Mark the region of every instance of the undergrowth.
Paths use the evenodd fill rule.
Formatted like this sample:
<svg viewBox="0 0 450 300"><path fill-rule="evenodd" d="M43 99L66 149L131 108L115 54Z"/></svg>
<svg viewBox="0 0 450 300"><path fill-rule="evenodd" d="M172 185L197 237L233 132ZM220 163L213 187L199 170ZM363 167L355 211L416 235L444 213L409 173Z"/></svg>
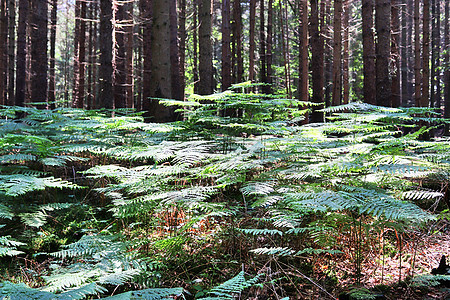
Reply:
<svg viewBox="0 0 450 300"><path fill-rule="evenodd" d="M183 121L167 124L145 123L141 115L130 111L115 111L112 118L109 111L87 111L65 108L42 111L32 108L6 107L0 110L0 213L2 232L0 239L1 274L0 295L15 299L81 299L101 296L105 299L165 299L169 298L230 299L263 295L279 299L304 295L309 291L330 298L339 291L338 282L347 280L358 286L367 286L367 274L363 274L365 265L375 260L383 271L385 258L403 254L402 243L412 228L419 230L446 218L445 207L448 196L450 139L423 140L424 134L446 123L431 109L402 108L394 109L356 103L325 109L327 123L302 125L305 116L314 104L275 96L241 92L250 85L241 84L226 92L210 96L192 96L186 101L160 100L166 105L176 106L184 117ZM411 256L406 258L411 268L399 275L399 281L418 273ZM349 268L341 269L338 262L344 262ZM19 111L24 118L14 119Z"/></svg>

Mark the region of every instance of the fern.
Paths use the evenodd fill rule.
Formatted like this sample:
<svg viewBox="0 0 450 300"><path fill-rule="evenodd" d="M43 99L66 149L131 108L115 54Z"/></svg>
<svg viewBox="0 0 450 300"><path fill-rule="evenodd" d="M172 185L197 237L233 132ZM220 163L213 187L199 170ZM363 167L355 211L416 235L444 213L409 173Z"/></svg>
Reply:
<svg viewBox="0 0 450 300"><path fill-rule="evenodd" d="M132 291L123 293L113 296L107 297L101 299L114 300L133 300L137 299L148 300L159 300L174 299L174 297L178 297L182 296L183 292L184 292L182 288L150 288L152 289L147 289L136 291Z"/></svg>
<svg viewBox="0 0 450 300"><path fill-rule="evenodd" d="M208 297L202 298L200 299L205 300L217 300L234 299L234 295L242 293L242 291L256 284L262 275L262 273L250 279L245 279L245 274L242 270L239 274L225 282L216 287L212 288L210 292Z"/></svg>

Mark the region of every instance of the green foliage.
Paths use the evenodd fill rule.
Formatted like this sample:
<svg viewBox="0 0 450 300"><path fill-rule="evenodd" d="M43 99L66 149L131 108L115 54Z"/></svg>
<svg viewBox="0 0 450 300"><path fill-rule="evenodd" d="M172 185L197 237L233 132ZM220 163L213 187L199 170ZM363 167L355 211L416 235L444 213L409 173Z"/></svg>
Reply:
<svg viewBox="0 0 450 300"><path fill-rule="evenodd" d="M209 296L201 299L204 300L219 300L234 299L235 295L239 295L242 291L256 284L259 280L259 278L264 274L260 274L250 279L245 279L245 274L242 270L239 274L223 283L211 289Z"/></svg>

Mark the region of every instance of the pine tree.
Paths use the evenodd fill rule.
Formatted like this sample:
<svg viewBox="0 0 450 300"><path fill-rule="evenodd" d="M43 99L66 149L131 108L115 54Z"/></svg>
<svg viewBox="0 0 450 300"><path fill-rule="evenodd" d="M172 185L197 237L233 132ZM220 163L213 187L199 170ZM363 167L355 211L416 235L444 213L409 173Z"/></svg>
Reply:
<svg viewBox="0 0 450 300"><path fill-rule="evenodd" d="M375 46L373 32L373 0L362 0L362 25L363 47L363 63L364 81L363 86L364 102L371 104L376 104L376 95L375 60Z"/></svg>
<svg viewBox="0 0 450 300"><path fill-rule="evenodd" d="M376 16L375 20L377 40L376 47L376 101L377 105L389 107L391 106L391 84L389 71L390 47L391 40L390 35L390 27L391 5L390 0L376 0Z"/></svg>
<svg viewBox="0 0 450 300"><path fill-rule="evenodd" d="M208 95L213 93L214 89L212 56L213 52L212 45L212 31L211 0L199 0L200 2L198 13L199 27L199 76L198 93L201 95Z"/></svg>
<svg viewBox="0 0 450 300"><path fill-rule="evenodd" d="M222 35L222 89L223 91L227 89L231 86L232 81L231 76L231 32L230 25L231 27L230 21L231 15L230 8L230 0L222 0L222 29L221 27Z"/></svg>
<svg viewBox="0 0 450 300"><path fill-rule="evenodd" d="M112 63L113 57L112 53L113 49L113 29L112 20L113 16L112 5L112 0L100 0L100 25L99 38L101 42L99 48L100 52L99 67L99 93L98 104L100 108L111 109L113 108L114 101L113 94L113 67Z"/></svg>

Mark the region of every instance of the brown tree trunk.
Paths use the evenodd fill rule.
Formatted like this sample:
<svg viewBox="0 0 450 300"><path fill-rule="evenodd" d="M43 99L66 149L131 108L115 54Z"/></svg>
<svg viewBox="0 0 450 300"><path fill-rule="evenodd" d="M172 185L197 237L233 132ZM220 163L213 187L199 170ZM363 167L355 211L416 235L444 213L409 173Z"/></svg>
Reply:
<svg viewBox="0 0 450 300"><path fill-rule="evenodd" d="M281 6L280 11L280 18L281 34L283 49L284 66L284 70L286 90L288 98L292 98L291 79L290 64L290 60L289 39L290 41L289 34L288 21L287 4L282 1L280 3Z"/></svg>
<svg viewBox="0 0 450 300"><path fill-rule="evenodd" d="M114 69L114 89L113 87L114 95L114 108L126 108L126 82L127 78L126 73L126 64L125 59L126 57L125 35L125 29L123 25L125 21L125 10L123 5L119 4L116 9L115 18L115 26L113 30L115 37L115 51L113 67Z"/></svg>
<svg viewBox="0 0 450 300"><path fill-rule="evenodd" d="M7 61L7 48L8 38L7 34L8 30L7 5L7 0L1 0L0 3L0 105L6 104L7 92L6 86L7 84L7 76L8 72Z"/></svg>
<svg viewBox="0 0 450 300"><path fill-rule="evenodd" d="M414 86L415 86L414 90L415 90L414 96L415 100L415 105L419 107L421 106L421 87L422 83L421 74L421 62L420 57L421 59L420 34L420 0L414 0L414 58L415 56L414 65L414 69L415 77L414 75L415 82Z"/></svg>
<svg viewBox="0 0 450 300"><path fill-rule="evenodd" d="M362 0L362 25L363 47L363 63L364 81L363 85L364 95L364 102L374 105L376 104L376 94L375 61L375 46L373 32L373 0Z"/></svg>
<svg viewBox="0 0 450 300"><path fill-rule="evenodd" d="M14 105L19 106L24 106L25 101L26 85L26 65L27 47L26 38L28 18L29 4L29 0L19 0L19 14L18 19L17 42L16 69L16 83L15 100Z"/></svg>
<svg viewBox="0 0 450 300"><path fill-rule="evenodd" d="M407 12L407 1L403 0L402 2L401 17L401 39L400 50L401 56L400 54L401 62L400 60L401 67L400 65L401 71L401 102L400 100L402 106L406 106L406 103L409 97L408 92L408 70L409 66L408 62L408 49L410 41L408 37L408 24L407 19L408 21Z"/></svg>
<svg viewBox="0 0 450 300"><path fill-rule="evenodd" d="M249 80L253 82L255 78L255 28L256 6L256 0L250 0L250 19L249 40Z"/></svg>
<svg viewBox="0 0 450 300"><path fill-rule="evenodd" d="M79 108L84 108L85 89L85 85L86 55L86 15L87 9L86 2L82 0L80 11L80 18L79 41L79 47L78 45L79 50L78 65L79 69L78 74L78 94L75 100L74 107Z"/></svg>
<svg viewBox="0 0 450 300"><path fill-rule="evenodd" d="M444 118L450 118L450 69L448 66L444 73L444 82L445 86L444 95ZM449 66L450 62L450 39L449 26L449 22L445 22L444 29L444 47L445 53L443 65ZM445 0L445 20L450 20L450 0ZM446 134L449 134L449 127L447 124L446 129Z"/></svg>
<svg viewBox="0 0 450 300"><path fill-rule="evenodd" d="M232 30L233 34L232 39L233 39L232 60L233 82L238 83L243 81L243 60L242 51L243 53L242 46L242 14L240 0L233 0L233 17Z"/></svg>
<svg viewBox="0 0 450 300"><path fill-rule="evenodd" d="M213 67L212 60L212 56L213 52L211 34L212 36L212 23L211 4L211 0L200 0L199 11L199 78L198 93L201 95L208 95L214 93Z"/></svg>
<svg viewBox="0 0 450 300"><path fill-rule="evenodd" d="M334 32L333 55L333 82L332 103L333 107L341 104L342 78L342 70L341 72L342 64L342 9L342 0L334 0Z"/></svg>
<svg viewBox="0 0 450 300"><path fill-rule="evenodd" d="M267 81L266 60L266 41L265 20L265 8L264 1L266 0L260 0L260 10L259 23L260 27L259 29L260 41L259 53L260 69L259 73L260 77L260 82L262 83L266 83Z"/></svg>
<svg viewBox="0 0 450 300"><path fill-rule="evenodd" d="M143 54L143 76L142 83L143 87L142 92L142 109L148 112L150 108L150 101L149 97L151 97L150 84L151 86L152 58L151 45L152 35L151 31L153 19L152 18L152 0L140 0L140 13L142 26Z"/></svg>
<svg viewBox="0 0 450 300"><path fill-rule="evenodd" d="M198 36L199 32L198 25L198 1L201 1L199 0L193 0L194 11L193 16L193 73L194 89L194 93L198 94L199 88L199 78L198 69L199 65L198 60L199 62L198 55Z"/></svg>
<svg viewBox="0 0 450 300"><path fill-rule="evenodd" d="M308 8L308 4L307 0L300 0L300 7L299 11L300 15L299 38L299 100L304 101L309 101L308 78L309 73L308 70Z"/></svg>
<svg viewBox="0 0 450 300"><path fill-rule="evenodd" d="M391 59L393 72L391 72L392 81L391 86L391 105L396 108L400 107L401 103L400 90L400 68L399 45L400 25L399 14L400 0L392 0L391 9L391 33L392 31L391 40Z"/></svg>
<svg viewBox="0 0 450 300"><path fill-rule="evenodd" d="M171 9L171 2L164 0L153 0L153 20L152 24L151 56L158 59L152 60L150 90L150 97L155 98L173 99L173 94L171 65L171 54L170 47L173 46L171 39L170 13ZM160 104L158 99L150 99L150 105L148 113L145 117L150 117L152 122L168 122L174 120L174 116L173 109Z"/></svg>
<svg viewBox="0 0 450 300"><path fill-rule="evenodd" d="M324 67L323 65L324 59L323 55L324 51L324 43L323 38L319 29L319 6L318 0L310 0L311 5L310 26L310 40L312 56L311 61L312 89L313 93L312 98L312 102L317 103L323 103L324 99ZM323 104L319 106L314 108L310 118L310 122L315 123L324 121L323 117L323 113L318 110L323 109Z"/></svg>
<svg viewBox="0 0 450 300"><path fill-rule="evenodd" d="M124 4L124 8L126 15L126 30L125 28L126 35L126 39L125 43L126 47L126 57L125 61L126 67L126 108L135 108L134 99L134 75L133 60L134 38L134 25L133 10L134 6L132 1Z"/></svg>
<svg viewBox="0 0 450 300"><path fill-rule="evenodd" d="M49 78L49 86L48 99L50 108L53 109L56 107L56 96L55 92L56 87L55 74L55 67L56 41L57 19L58 0L52 0L52 6L50 22L51 22L50 33L50 55Z"/></svg>
<svg viewBox="0 0 450 300"><path fill-rule="evenodd" d="M441 91L440 84L441 80L440 71L440 57L441 53L440 44L440 6L440 0L432 0L432 42L431 75L431 99L430 103L432 107L440 108L441 104L440 97ZM450 20L446 21L450 22Z"/></svg>
<svg viewBox="0 0 450 300"><path fill-rule="evenodd" d="M349 61L350 55L349 50L350 52L349 45L349 33L350 27L349 27L350 7L349 0L344 0L343 24L343 33L344 31L343 40L343 72L342 79L343 85L342 104L348 104L349 102L350 93L349 70Z"/></svg>
<svg viewBox="0 0 450 300"><path fill-rule="evenodd" d="M423 0L423 41L422 50L423 48L422 55L422 94L420 102L420 107L428 107L430 102L430 93L429 89L430 75L429 63L430 41L430 5L429 0Z"/></svg>
<svg viewBox="0 0 450 300"><path fill-rule="evenodd" d="M179 53L180 61L180 67L181 81L180 86L181 84L181 89L183 92L183 99L185 98L184 91L185 91L186 81L185 69L186 59L186 0L180 0L179 3L180 8L179 19L179 34L180 38L179 49L180 55Z"/></svg>
<svg viewBox="0 0 450 300"><path fill-rule="evenodd" d="M231 85L231 46L230 48L231 41L230 18L230 0L223 0L222 3L222 63L222 91L227 90Z"/></svg>
<svg viewBox="0 0 450 300"><path fill-rule="evenodd" d="M99 92L98 103L101 108L112 109L114 104L113 85L113 53L112 55L113 47L113 29L112 20L113 16L112 7L112 0L100 0L100 25L99 38L101 42L99 43L100 47L99 72Z"/></svg>
<svg viewBox="0 0 450 300"><path fill-rule="evenodd" d="M170 0L170 24L169 28L170 32L170 61L171 83L172 89L171 93L172 99L180 100L184 100L184 92L181 87L181 78L179 56L178 31L177 20L177 6L176 8L177 0Z"/></svg>
<svg viewBox="0 0 450 300"><path fill-rule="evenodd" d="M47 52L48 30L48 4L47 0L32 0L32 9L31 46L31 101L42 103L36 106L42 109L46 107L46 104L41 104L47 102L48 90L48 57Z"/></svg>
<svg viewBox="0 0 450 300"><path fill-rule="evenodd" d="M268 15L267 27L266 50L266 55L267 81L268 85L264 89L264 93L268 94L272 93L272 80L273 82L272 75L273 71L272 70L272 62L273 58L272 56L273 34L272 30L273 26L273 0L269 0L268 5L267 15Z"/></svg>
<svg viewBox="0 0 450 300"><path fill-rule="evenodd" d="M8 91L7 102L6 104L11 106L14 105L15 97L15 91L14 93L15 85L15 41L16 43L15 36L15 31L16 23L15 25L16 17L15 19L16 12L15 14L16 8L16 0L9 0L8 8L9 12L15 12L13 13L8 13L8 55Z"/></svg>
<svg viewBox="0 0 450 300"><path fill-rule="evenodd" d="M414 20L414 0L407 0L407 45L408 43L407 52L407 76L408 84L407 88L408 98L407 96L408 104L406 101L402 101L404 106L408 105L414 105L414 40L413 34Z"/></svg>
<svg viewBox="0 0 450 300"><path fill-rule="evenodd" d="M331 27L332 29L334 19L331 13L331 0L326 0L322 2L325 6L325 10L321 13L325 16L324 17L325 22L323 28L321 29L324 40L324 86L325 84L324 95L325 107L331 106L332 92L332 88L333 62L332 64L333 56L333 45L332 32Z"/></svg>
<svg viewBox="0 0 450 300"><path fill-rule="evenodd" d="M80 64L79 57L80 59L79 50L80 44L81 18L80 13L81 15L81 0L75 0L75 13L74 18L75 16L74 37L74 45L73 68L73 80L72 103L72 107L77 107L79 100L78 98L80 94L79 92Z"/></svg>
<svg viewBox="0 0 450 300"><path fill-rule="evenodd" d="M390 0L376 0L376 18L375 22L376 26L377 41L376 48L376 99L377 105L388 107L391 107L391 83L389 75L390 44L391 40L390 35L390 17L391 7Z"/></svg>

